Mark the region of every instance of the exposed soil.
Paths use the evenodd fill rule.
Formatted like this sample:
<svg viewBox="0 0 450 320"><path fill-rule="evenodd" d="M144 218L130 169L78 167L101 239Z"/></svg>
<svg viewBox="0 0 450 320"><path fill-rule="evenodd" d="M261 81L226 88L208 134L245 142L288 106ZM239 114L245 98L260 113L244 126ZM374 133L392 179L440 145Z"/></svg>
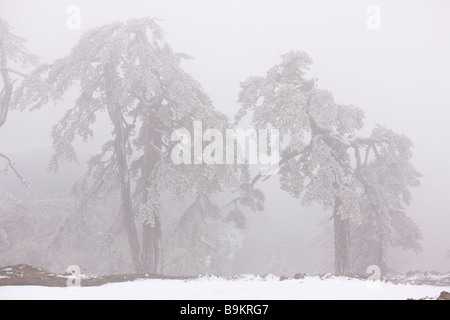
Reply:
<svg viewBox="0 0 450 320"><path fill-rule="evenodd" d="M36 286L59 287L66 287L70 274L58 275L42 269L23 264L21 265L9 266L0 268L0 286ZM115 275L95 277L86 276L82 276L82 286L87 287L94 286L98 286L110 283L126 282L141 279L178 279L186 280L189 278L159 276L144 274L129 274L127 275Z"/></svg>
<svg viewBox="0 0 450 320"><path fill-rule="evenodd" d="M66 287L70 274L59 275L42 269L33 267L29 265L21 264L22 265L9 266L0 268L0 286L35 286L58 287ZM437 286L450 286L450 274L441 274L433 272L429 272L423 273L419 272L416 272L405 275L393 275L384 277L382 280L396 284L426 285ZM123 275L115 275L94 277L82 275L81 279L83 287L99 286L110 283L114 283L134 281L140 279L156 279L179 280L187 280L194 279L194 277L176 277L142 274L127 274ZM302 279L308 275L305 274L297 274L292 278L284 276L280 277L280 281L292 279ZM443 290L437 300L450 300L450 293ZM326 279L334 276L330 274L320 275L320 279ZM356 276L348 276L349 278L360 279L365 279L364 277ZM421 300L430 300L428 296Z"/></svg>

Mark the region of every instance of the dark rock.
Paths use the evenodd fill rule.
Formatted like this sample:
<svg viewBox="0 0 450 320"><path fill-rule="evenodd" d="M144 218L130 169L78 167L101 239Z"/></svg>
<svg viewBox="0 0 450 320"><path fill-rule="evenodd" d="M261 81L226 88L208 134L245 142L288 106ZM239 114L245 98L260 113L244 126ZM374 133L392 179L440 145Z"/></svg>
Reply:
<svg viewBox="0 0 450 320"><path fill-rule="evenodd" d="M450 300L450 293L445 291L443 291L437 299L438 300Z"/></svg>
<svg viewBox="0 0 450 320"><path fill-rule="evenodd" d="M294 279L300 280L298 279L303 279L305 278L305 274L301 273L298 273L294 275Z"/></svg>

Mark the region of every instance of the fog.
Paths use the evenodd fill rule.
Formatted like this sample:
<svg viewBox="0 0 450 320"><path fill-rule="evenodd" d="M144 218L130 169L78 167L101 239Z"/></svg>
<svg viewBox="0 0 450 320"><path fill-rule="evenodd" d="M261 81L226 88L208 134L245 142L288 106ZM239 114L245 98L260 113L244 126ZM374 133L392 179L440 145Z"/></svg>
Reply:
<svg viewBox="0 0 450 320"><path fill-rule="evenodd" d="M264 76L269 68L280 62L280 56L292 50L306 51L315 61L308 75L317 79L318 87L331 91L337 103L362 108L365 113L365 133L369 134L372 128L379 123L410 138L414 144L412 163L422 175L421 186L412 190L412 204L404 211L421 227L423 251L418 254L392 249L387 253L390 266L398 272L413 270L446 272L450 270L450 260L445 257L450 248L450 169L448 162L450 155L450 125L450 4L447 0L419 1L333 1L255 0L237 1L203 0L155 1L133 0L62 1L0 0L0 17L9 22L15 34L27 38L26 48L46 62L66 56L85 31L112 22L144 17L155 17L166 34L166 40L175 51L189 54L194 59L182 61L182 67L198 81L212 100L215 108L233 119L240 107L237 101L241 83L251 76ZM280 188L278 175L259 185L266 197L264 212L249 213L243 244L232 259L232 273L292 273L300 272L319 273L333 270L320 265L325 253L315 250L316 239L324 230L333 212L318 205L305 206ZM45 173L51 154L51 129L71 105L78 94L74 91L66 94L64 103L52 104L37 111L11 112L5 124L0 130L0 151L12 157L23 175L35 185L34 197L42 199L69 197L70 185L83 175L86 160L111 134L110 123L104 130L101 125L96 127L96 138L90 144L76 143L76 149L80 156L80 163L63 166L59 177ZM81 30L70 30L65 23L70 15L66 11L70 5L80 6ZM367 26L367 9L371 4L380 7L380 29L370 30ZM10 173L0 176L0 187L19 195L19 184ZM271 259L288 260L286 268L272 269L267 266Z"/></svg>

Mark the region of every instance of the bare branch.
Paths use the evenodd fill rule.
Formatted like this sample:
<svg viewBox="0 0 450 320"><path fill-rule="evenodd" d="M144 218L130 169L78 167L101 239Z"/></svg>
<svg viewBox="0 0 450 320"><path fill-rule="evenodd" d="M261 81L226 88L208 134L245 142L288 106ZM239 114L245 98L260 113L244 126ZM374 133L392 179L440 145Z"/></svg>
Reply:
<svg viewBox="0 0 450 320"><path fill-rule="evenodd" d="M18 171L15 167L10 158L5 155L1 153L0 152L0 157L6 160L7 162L7 166L6 168L10 167L17 177L20 179L21 183L30 188L31 186L31 184L27 181L24 178Z"/></svg>

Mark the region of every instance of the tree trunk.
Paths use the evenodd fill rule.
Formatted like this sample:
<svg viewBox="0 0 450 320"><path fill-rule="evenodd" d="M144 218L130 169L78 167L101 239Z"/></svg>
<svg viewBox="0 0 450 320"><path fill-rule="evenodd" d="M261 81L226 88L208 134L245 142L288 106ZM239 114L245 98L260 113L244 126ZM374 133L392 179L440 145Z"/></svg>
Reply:
<svg viewBox="0 0 450 320"><path fill-rule="evenodd" d="M154 165L154 161L152 161L152 150L149 144L153 141L152 132L153 126L152 126L149 113L143 118L143 126L145 142L144 147L142 174L142 195L141 204L146 205L149 200L149 192L151 173ZM142 244L143 250L141 263L143 272L151 274L156 274L155 261L155 226L150 216L148 217L143 217L142 227L143 233ZM154 212L147 212L147 214L154 215Z"/></svg>
<svg viewBox="0 0 450 320"><path fill-rule="evenodd" d="M5 84L4 93L2 97L1 96L0 107L0 128L4 125L7 119L8 114L9 110L10 101L12 93L12 84L9 83Z"/></svg>
<svg viewBox="0 0 450 320"><path fill-rule="evenodd" d="M154 274L156 273L155 262L155 226L150 223L150 217L144 217L142 224L142 246L143 250L142 251L141 267L143 273ZM142 203L145 205L148 201L149 192L147 186L149 174L148 168L149 164L145 160L143 172L144 181L144 185L142 193Z"/></svg>
<svg viewBox="0 0 450 320"><path fill-rule="evenodd" d="M121 194L121 208L125 223L134 267L136 272L139 272L140 264L140 255L139 240L134 218L132 206L131 195L130 179L125 146L126 136L125 138L123 127L119 125L116 129L116 140L115 145L119 170Z"/></svg>
<svg viewBox="0 0 450 320"><path fill-rule="evenodd" d="M155 219L155 239L154 243L155 261L155 273L159 275L163 274L163 257L162 236L162 227L161 222L158 216L156 216Z"/></svg>
<svg viewBox="0 0 450 320"><path fill-rule="evenodd" d="M143 257L142 266L147 273L154 274L162 274L163 268L162 239L162 228L159 216L159 212L152 212L154 221L151 225L147 221L143 221ZM141 200L144 205L149 201L149 192L154 192L153 197L160 197L157 190L148 191L151 185L151 173L157 161L159 154L155 154L154 146L158 146L162 140L162 135L154 130L156 125L153 120L151 114L147 114L144 118L143 126L145 130L145 136L146 142L144 148L144 152L142 176L143 181L142 200Z"/></svg>
<svg viewBox="0 0 450 320"><path fill-rule="evenodd" d="M335 244L335 271L336 275L341 275L346 274L350 272L351 243L350 242L350 222L348 218L344 218L342 219L338 213L338 209L340 204L340 199L336 198L335 202L334 213L334 222Z"/></svg>
<svg viewBox="0 0 450 320"><path fill-rule="evenodd" d="M142 267L142 273L154 274L156 273L155 264L155 254L154 250L155 236L154 227L148 223L147 224L144 220L143 225L143 241L142 245L143 249L142 254L142 259L141 263Z"/></svg>
<svg viewBox="0 0 450 320"><path fill-rule="evenodd" d="M384 247L382 239L380 239L378 243L378 249L377 260L377 264L380 268L382 274L384 274L386 271L387 273L387 265L385 262L385 256Z"/></svg>
<svg viewBox="0 0 450 320"><path fill-rule="evenodd" d="M7 68L7 59L5 50L2 43L0 39L0 63L1 73L3 81L4 87L2 91L3 96L0 96L0 129L6 121L10 105L10 101L12 93L13 85L9 76Z"/></svg>
<svg viewBox="0 0 450 320"><path fill-rule="evenodd" d="M143 245L142 266L142 270L144 273L155 274L161 275L163 271L163 258L162 235L162 226L159 217L154 216L155 222L154 226L151 225L144 222L143 227Z"/></svg>
<svg viewBox="0 0 450 320"><path fill-rule="evenodd" d="M120 108L114 100L115 85L114 80L115 75L111 71L112 66L105 66L105 78L108 86L107 89L107 96L109 103L107 107L109 116L115 128L115 152L117 161L120 184L121 209L124 219L126 229L133 263L136 273L140 272L140 251L139 240L133 212L131 196L131 189L130 176L127 158L126 146L128 139L128 135L126 126L123 120L123 116Z"/></svg>

